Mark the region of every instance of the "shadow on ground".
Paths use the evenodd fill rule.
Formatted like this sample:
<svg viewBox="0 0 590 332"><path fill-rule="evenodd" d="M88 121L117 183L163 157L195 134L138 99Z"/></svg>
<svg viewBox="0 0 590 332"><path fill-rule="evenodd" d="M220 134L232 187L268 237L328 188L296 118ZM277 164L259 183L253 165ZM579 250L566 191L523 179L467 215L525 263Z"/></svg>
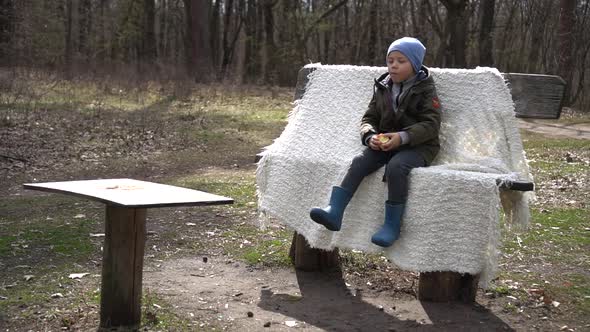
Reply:
<svg viewBox="0 0 590 332"><path fill-rule="evenodd" d="M262 289L258 306L262 309L278 313L327 331L406 331L410 330L431 331L484 330L503 331L514 331L511 327L491 312L478 304L472 305L467 305L456 303L436 303L422 302L415 300L399 300L387 299L387 295L367 298L363 298L362 291L352 292L346 284L340 271L329 273L321 273L297 271L296 276L302 297L298 297L288 294L275 293L269 289ZM385 302L390 304L386 308L379 304Z"/></svg>

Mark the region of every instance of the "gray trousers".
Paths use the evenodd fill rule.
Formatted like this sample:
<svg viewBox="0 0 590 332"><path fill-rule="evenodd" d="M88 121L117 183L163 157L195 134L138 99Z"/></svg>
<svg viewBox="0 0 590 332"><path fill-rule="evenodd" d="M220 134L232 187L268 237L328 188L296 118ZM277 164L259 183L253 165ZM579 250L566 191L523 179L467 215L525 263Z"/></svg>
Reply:
<svg viewBox="0 0 590 332"><path fill-rule="evenodd" d="M385 151L378 151L367 148L360 154L355 156L340 186L350 192L354 194L364 178L376 171L386 164L385 180L388 185L388 202L395 204L402 204L406 202L408 193L408 176L411 170L416 167L423 167L427 165L422 155L410 148L402 148L401 150L384 152Z"/></svg>

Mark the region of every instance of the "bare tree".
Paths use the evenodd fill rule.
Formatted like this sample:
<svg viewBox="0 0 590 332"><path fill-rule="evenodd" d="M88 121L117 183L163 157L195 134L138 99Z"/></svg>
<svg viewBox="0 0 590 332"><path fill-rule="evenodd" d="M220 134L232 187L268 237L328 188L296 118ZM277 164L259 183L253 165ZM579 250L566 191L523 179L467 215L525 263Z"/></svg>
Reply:
<svg viewBox="0 0 590 332"><path fill-rule="evenodd" d="M92 4L90 0L80 0L78 6L78 16L79 20L78 25L78 52L84 62L86 62L90 55L90 50L91 46L89 42L90 33L92 28Z"/></svg>
<svg viewBox="0 0 590 332"><path fill-rule="evenodd" d="M142 57L144 62L149 65L153 65L155 60L157 56L157 52L155 28L155 0L144 0L144 17L143 38Z"/></svg>
<svg viewBox="0 0 590 332"><path fill-rule="evenodd" d="M479 39L479 64L483 66L494 66L493 51L493 31L495 7L495 0L482 0L480 5L481 15Z"/></svg>
<svg viewBox="0 0 590 332"><path fill-rule="evenodd" d="M108 21L109 14L110 0L100 0L98 9L99 11L97 21L98 29L97 34L98 32L98 45L96 45L96 57L100 63L104 64L109 57L109 52L107 44L107 30L110 25Z"/></svg>
<svg viewBox="0 0 590 332"><path fill-rule="evenodd" d="M168 5L168 0L160 0L159 23L159 27L158 50L158 55L160 59L165 59L169 56L168 52L169 38L168 33L169 29L168 10L169 12Z"/></svg>
<svg viewBox="0 0 590 332"><path fill-rule="evenodd" d="M466 67L466 54L467 28L469 19L466 15L468 0L440 0L447 10L446 28L449 33L449 37L448 44L450 52L446 53L446 64L450 67Z"/></svg>
<svg viewBox="0 0 590 332"><path fill-rule="evenodd" d="M234 0L227 0L225 4L226 4L224 16L222 45L223 47L223 54L221 66L221 77L225 78L228 67L232 60L235 48L242 26L243 21L239 15L234 14L239 11L234 9ZM232 30L232 17L236 19L233 20L234 26ZM233 29L233 36L229 36Z"/></svg>
<svg viewBox="0 0 590 332"><path fill-rule="evenodd" d="M218 69L219 65L220 43L219 44L220 22L221 0L214 0L213 6L210 17L210 36L209 40L211 52L212 64L215 69Z"/></svg>
<svg viewBox="0 0 590 332"><path fill-rule="evenodd" d="M530 46L527 48L529 52L526 62L526 70L531 73L538 73L542 64L540 60L541 52L543 41L546 37L547 33L546 31L548 23L548 19L552 11L554 1L548 0L540 1L531 2L529 10L530 28L525 30L530 30Z"/></svg>
<svg viewBox="0 0 590 332"><path fill-rule="evenodd" d="M265 82L276 85L278 73L276 72L277 68L277 59L276 44L274 40L274 31L275 27L274 22L273 8L277 3L278 0L262 0L262 6L264 22L265 52L266 66L264 72Z"/></svg>
<svg viewBox="0 0 590 332"><path fill-rule="evenodd" d="M186 15L187 57L187 62L188 70L196 82L206 82L211 80L212 76L212 65L209 29L209 1L205 0L184 0Z"/></svg>
<svg viewBox="0 0 590 332"><path fill-rule="evenodd" d="M13 0L0 0L0 60L3 64L7 64L12 62L12 38L14 31L14 24L15 16L14 5Z"/></svg>
<svg viewBox="0 0 590 332"><path fill-rule="evenodd" d="M65 61L65 72L66 78L70 79L72 74L72 70L73 62L72 64L73 52L73 35L72 31L73 11L72 0L66 0L65 17L65 45L65 53L64 57Z"/></svg>
<svg viewBox="0 0 590 332"><path fill-rule="evenodd" d="M560 7L559 32L559 72L562 77L568 83L566 87L565 98L564 98L566 105L570 102L569 98L571 86L571 81L573 69L573 58L572 54L573 46L573 41L574 13L576 6L576 0L560 0Z"/></svg>

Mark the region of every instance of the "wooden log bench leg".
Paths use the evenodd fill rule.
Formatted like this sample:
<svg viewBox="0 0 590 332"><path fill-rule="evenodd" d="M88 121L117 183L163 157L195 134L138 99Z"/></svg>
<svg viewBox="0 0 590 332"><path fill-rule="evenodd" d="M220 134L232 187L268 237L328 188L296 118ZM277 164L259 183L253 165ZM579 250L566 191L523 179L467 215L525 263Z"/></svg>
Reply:
<svg viewBox="0 0 590 332"><path fill-rule="evenodd" d="M421 273L419 279L418 299L422 301L439 302L453 302L474 303L477 291L479 278L479 275L462 274L454 272L445 271L441 272L431 272ZM326 271L340 267L340 258L338 248L331 251L311 248L307 241L302 235L295 232L293 237L289 255L296 269L304 271Z"/></svg>
<svg viewBox="0 0 590 332"><path fill-rule="evenodd" d="M420 273L419 282L418 299L422 301L443 302L459 301L465 303L473 303L475 300L479 278L479 275L462 274L454 272L444 271L442 272L432 272Z"/></svg>
<svg viewBox="0 0 590 332"><path fill-rule="evenodd" d="M304 271L325 271L335 269L340 267L340 257L337 249L330 251L313 248L311 248L304 236L295 232L293 237L289 255L296 269Z"/></svg>
<svg viewBox="0 0 590 332"><path fill-rule="evenodd" d="M107 205L106 209L105 232L105 239L103 253L103 264L101 291L100 329L104 331L113 327L133 330L139 328L141 316L142 273L146 232L146 208L130 208Z"/></svg>

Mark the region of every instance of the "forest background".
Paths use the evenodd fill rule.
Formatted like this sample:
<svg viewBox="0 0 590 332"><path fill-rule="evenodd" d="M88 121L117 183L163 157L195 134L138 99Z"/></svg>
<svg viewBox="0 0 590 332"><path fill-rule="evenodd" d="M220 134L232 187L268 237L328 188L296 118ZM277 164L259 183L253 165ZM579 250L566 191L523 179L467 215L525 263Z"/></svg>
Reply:
<svg viewBox="0 0 590 332"><path fill-rule="evenodd" d="M220 82L227 84L242 84L295 86L298 68L308 63L368 65L384 66L384 52L393 40L406 35L418 37L428 48L425 64L435 67L473 68L477 66L493 66L504 72L511 72L559 75L568 83L564 106L572 106L582 112L590 111L590 86L586 83L590 66L590 1L580 0L311 0L0 0L0 66L17 70L43 70L63 74L66 78L87 77L106 80L118 77L133 78L139 81L192 79L199 83Z"/></svg>

